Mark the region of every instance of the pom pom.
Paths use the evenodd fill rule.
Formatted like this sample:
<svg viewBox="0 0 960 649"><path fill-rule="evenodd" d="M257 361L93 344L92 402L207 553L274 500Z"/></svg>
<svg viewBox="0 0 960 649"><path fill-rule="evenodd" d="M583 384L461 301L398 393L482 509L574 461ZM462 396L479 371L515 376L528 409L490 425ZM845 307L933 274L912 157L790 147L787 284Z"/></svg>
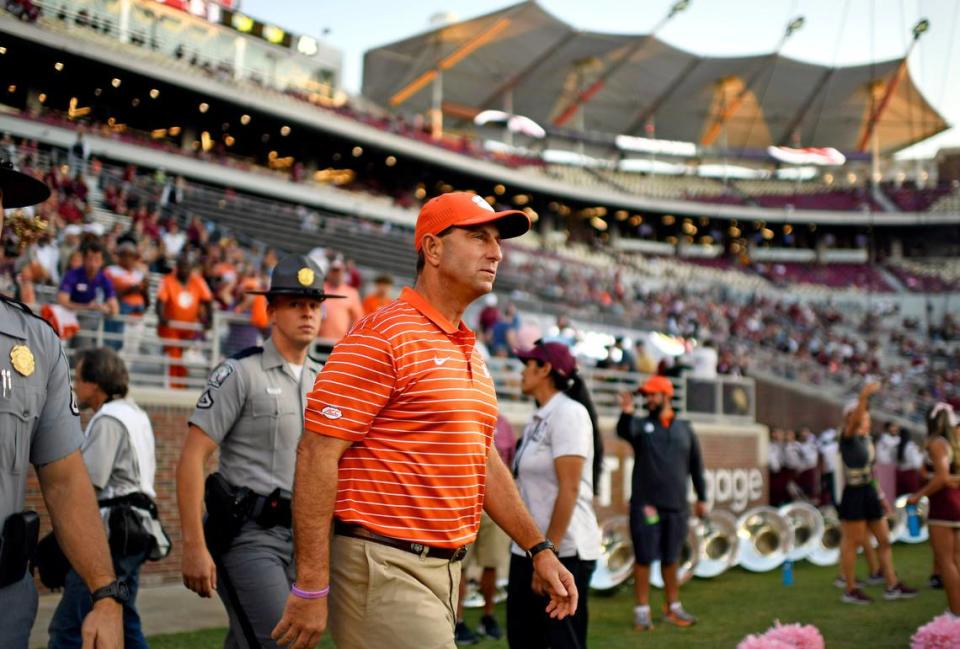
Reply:
<svg viewBox="0 0 960 649"><path fill-rule="evenodd" d="M929 622L918 629L911 639L911 649L955 649L960 648L960 617L954 616L948 613L944 613L934 618Z"/></svg>
<svg viewBox="0 0 960 649"><path fill-rule="evenodd" d="M737 645L737 649L825 649L825 641L817 628L811 625L791 624L782 625L777 620L773 626L761 635L749 635Z"/></svg>

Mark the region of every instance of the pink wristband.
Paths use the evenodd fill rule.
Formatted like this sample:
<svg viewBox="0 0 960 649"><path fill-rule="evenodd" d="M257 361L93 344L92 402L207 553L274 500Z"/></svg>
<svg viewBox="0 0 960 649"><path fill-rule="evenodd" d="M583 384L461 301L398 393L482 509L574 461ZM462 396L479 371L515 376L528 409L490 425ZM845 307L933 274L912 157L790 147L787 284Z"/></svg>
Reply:
<svg viewBox="0 0 960 649"><path fill-rule="evenodd" d="M308 591L300 589L295 583L291 587L291 593L299 598L308 599L318 599L326 597L330 591L330 587L329 585L317 591Z"/></svg>

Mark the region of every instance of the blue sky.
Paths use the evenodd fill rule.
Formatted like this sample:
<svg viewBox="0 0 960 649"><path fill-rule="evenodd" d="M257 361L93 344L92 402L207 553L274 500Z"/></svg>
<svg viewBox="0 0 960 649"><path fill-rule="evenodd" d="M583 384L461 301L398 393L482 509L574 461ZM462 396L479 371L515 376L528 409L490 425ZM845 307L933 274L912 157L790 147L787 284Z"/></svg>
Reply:
<svg viewBox="0 0 960 649"><path fill-rule="evenodd" d="M823 64L856 64L902 56L908 46L913 25L922 17L931 20L931 30L922 37L910 59L911 74L928 101L940 111L951 125L960 124L960 43L952 43L960 38L960 0L692 0L690 7L661 30L658 35L672 45L701 54L729 56L772 52L790 19L803 14L807 23L790 39L782 51L786 56ZM242 9L254 17L273 22L289 30L319 37L325 29L330 31L323 39L344 53L344 85L348 92L359 92L362 73L362 55L366 50L428 30L431 16L448 12L463 20L509 6L511 2L483 0L422 0L405 3L387 0L242 0ZM666 14L674 0L541 0L542 7L574 26L586 30L625 33L647 33ZM955 127L905 153L929 157L941 146L960 146L960 128Z"/></svg>

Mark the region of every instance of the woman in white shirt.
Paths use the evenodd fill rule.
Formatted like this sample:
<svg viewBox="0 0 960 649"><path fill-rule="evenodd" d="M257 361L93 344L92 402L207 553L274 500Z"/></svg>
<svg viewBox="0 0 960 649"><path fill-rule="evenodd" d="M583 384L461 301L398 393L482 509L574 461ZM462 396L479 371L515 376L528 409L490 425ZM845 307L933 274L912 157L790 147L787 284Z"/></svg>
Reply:
<svg viewBox="0 0 960 649"><path fill-rule="evenodd" d="M523 393L534 398L539 408L525 429L514 462L514 473L521 496L538 525L553 544L561 561L574 575L580 599L575 616L562 621L550 619L544 610L548 601L540 586L533 578L532 560L515 543L512 547L507 606L507 636L510 647L517 649L562 649L586 646L589 581L601 552L602 535L593 506L594 489L602 459L602 443L593 406L569 348L561 343L539 341L530 351L518 353L518 358L525 362L521 386Z"/></svg>

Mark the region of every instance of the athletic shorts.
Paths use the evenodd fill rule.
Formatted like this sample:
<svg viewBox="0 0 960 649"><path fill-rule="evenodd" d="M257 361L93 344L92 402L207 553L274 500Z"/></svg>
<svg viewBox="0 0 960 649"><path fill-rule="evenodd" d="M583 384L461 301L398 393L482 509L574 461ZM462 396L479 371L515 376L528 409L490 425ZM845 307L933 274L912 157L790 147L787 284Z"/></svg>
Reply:
<svg viewBox="0 0 960 649"><path fill-rule="evenodd" d="M868 485L848 486L844 488L838 513L840 520L851 521L871 521L878 520L884 517L884 512L875 487Z"/></svg>
<svg viewBox="0 0 960 649"><path fill-rule="evenodd" d="M630 519L631 534L636 561L640 565L648 565L658 560L665 564L673 564L679 560L688 529L689 512L658 509L658 522L652 523L648 522L643 510L643 505L631 504Z"/></svg>

